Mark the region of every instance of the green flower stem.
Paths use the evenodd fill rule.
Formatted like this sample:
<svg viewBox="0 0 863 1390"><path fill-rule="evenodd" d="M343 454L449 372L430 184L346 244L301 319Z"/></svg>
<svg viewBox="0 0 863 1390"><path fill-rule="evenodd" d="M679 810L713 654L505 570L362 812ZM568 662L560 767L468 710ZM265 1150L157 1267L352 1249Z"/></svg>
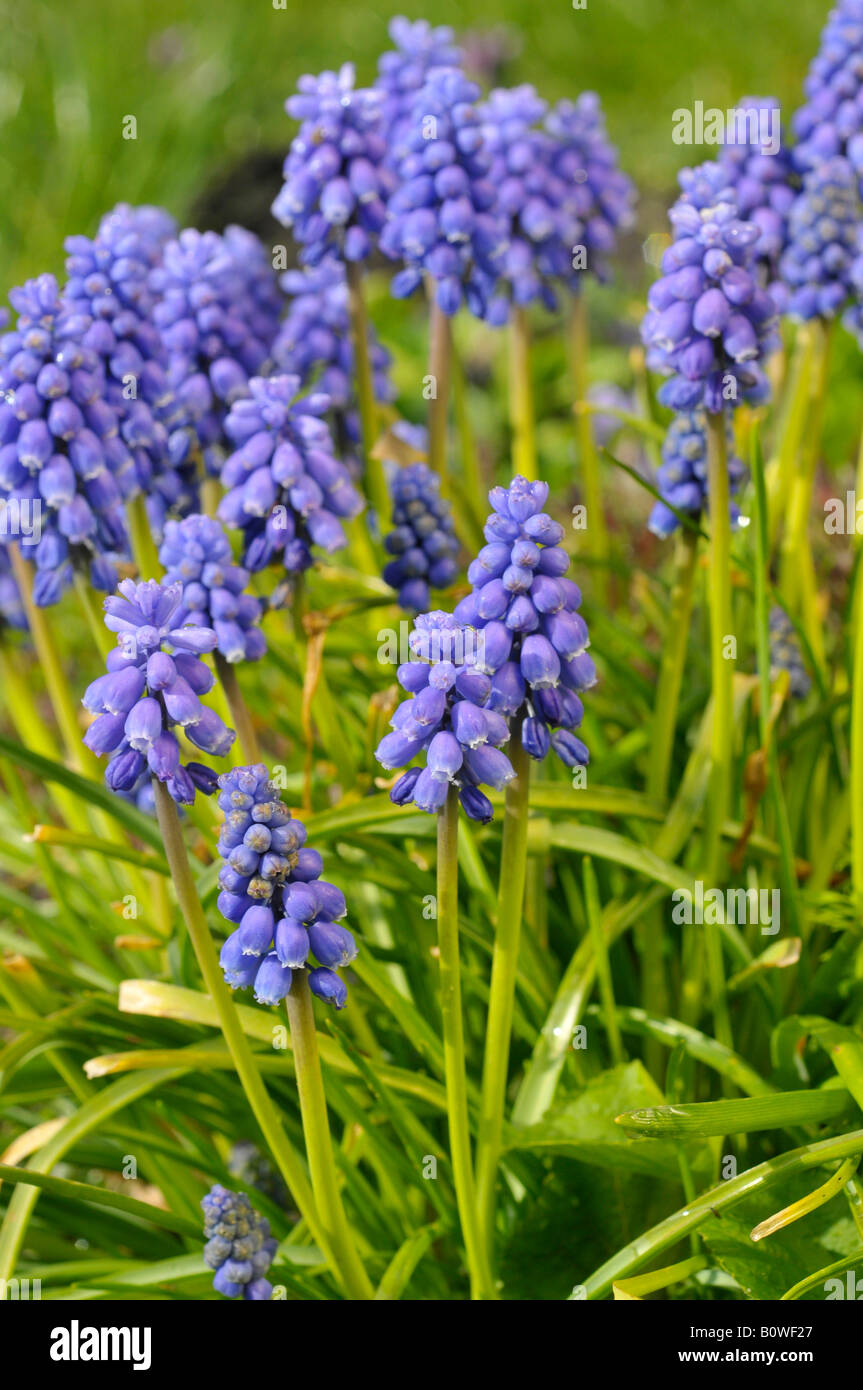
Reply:
<svg viewBox="0 0 863 1390"><path fill-rule="evenodd" d="M667 630L664 637L659 677L657 684L651 752L647 783L648 796L661 803L666 800L681 687L687 649L697 567L697 534L682 527L676 539L675 572Z"/></svg>
<svg viewBox="0 0 863 1390"><path fill-rule="evenodd" d="M516 729L507 749L516 775L506 790L497 905L497 917L485 1045L477 1154L477 1192L482 1231L487 1249L491 1251L494 1236L496 1183L501 1151L508 1066L525 890L528 828L530 761Z"/></svg>
<svg viewBox="0 0 863 1390"><path fill-rule="evenodd" d="M139 493L128 503L127 514L132 552L138 571L138 580L158 579L163 571L147 513L144 494Z"/></svg>
<svg viewBox="0 0 863 1390"><path fill-rule="evenodd" d="M856 596L853 637L853 668L851 692L852 702L850 740L850 757L851 761L849 787L851 815L851 850L852 888L857 905L863 904L863 561L857 561Z"/></svg>
<svg viewBox="0 0 863 1390"><path fill-rule="evenodd" d="M863 1129L791 1150L744 1172L737 1177L723 1181L628 1244L589 1277L584 1286L587 1299L600 1299L610 1292L613 1284L657 1257L707 1220L742 1199L780 1179L863 1152Z"/></svg>
<svg viewBox="0 0 863 1390"><path fill-rule="evenodd" d="M182 916L188 930L206 989L215 1006L221 1029L247 1099L264 1137L300 1212L307 1222L314 1239L327 1256L337 1277L344 1278L336 1253L330 1244L327 1231L317 1211L313 1193L302 1163L286 1136L275 1108L263 1084L254 1056L244 1033L228 988L224 983L215 948L195 886L188 860L176 806L163 783L153 778L157 816Z"/></svg>
<svg viewBox="0 0 863 1390"><path fill-rule="evenodd" d="M369 498L377 513L380 526L385 525L390 513L390 501L382 461L374 455L378 436L377 407L374 394L374 382L369 340L369 323L364 292L362 267L357 262L347 262L348 297L354 359L356 390L361 423L365 472Z"/></svg>
<svg viewBox="0 0 863 1390"><path fill-rule="evenodd" d="M755 542L754 597L757 662L760 686L759 731L761 746L767 749L767 769L777 837L780 847L780 866L781 888L787 908L790 935L799 935L806 926L800 904L796 876L793 842L781 781L777 751L770 724L771 685L768 587L770 562L769 555L768 512L765 477L757 429L752 435L751 470L754 487L754 538Z"/></svg>
<svg viewBox="0 0 863 1390"><path fill-rule="evenodd" d="M13 571L27 616L30 633L42 671L48 693L67 756L74 770L86 774L94 771L96 763L82 742L82 730L79 723L77 704L65 676L46 617L45 610L38 607L33 600L30 566L22 557L16 544L8 548Z"/></svg>
<svg viewBox="0 0 863 1390"><path fill-rule="evenodd" d="M531 480L537 478L537 457L535 431L535 417L531 363L531 332L527 311L522 305L513 308L509 332L509 403L513 442L513 470Z"/></svg>
<svg viewBox="0 0 863 1390"><path fill-rule="evenodd" d="M333 1250L339 1270L349 1296L356 1300L372 1300L374 1290L357 1253L342 1204L330 1132L318 1047L311 993L308 982L307 970L293 971L292 985L286 1001L305 1142L314 1195L329 1247Z"/></svg>
<svg viewBox="0 0 863 1390"><path fill-rule="evenodd" d="M613 1064L622 1065L626 1059L617 1017L613 984L605 936L601 916L601 907L596 876L590 857L586 855L583 860L583 877L585 906L590 936L593 943L600 1002L607 1021L608 1038Z"/></svg>
<svg viewBox="0 0 863 1390"><path fill-rule="evenodd" d="M799 328L784 392L784 405L775 454L768 467L768 487L769 537L771 552L775 546L781 519L791 493L794 474L794 464L800 448L809 407L815 346L815 338L812 325L804 324Z"/></svg>
<svg viewBox="0 0 863 1390"><path fill-rule="evenodd" d="M711 771L706 815L704 864L707 883L718 884L722 871L722 828L727 817L730 795L731 749L733 734L733 665L724 655L725 640L732 634L730 567L730 497L724 412L707 414L708 483L710 534L709 602L712 686ZM727 1046L732 1044L719 927L706 924L703 929L707 964L717 1038Z"/></svg>
<svg viewBox="0 0 863 1390"><path fill-rule="evenodd" d="M94 602L92 588L86 578L76 570L74 576L74 585L77 597L95 646L101 658L104 659L115 644L112 633L107 630Z"/></svg>
<svg viewBox="0 0 863 1390"><path fill-rule="evenodd" d="M488 515L487 488L484 484L481 475L478 452L471 424L465 370L459 357L454 348L451 357L451 365L454 413L459 442L466 497L471 510L474 525L470 534L479 539L477 549L485 542L481 532Z"/></svg>
<svg viewBox="0 0 863 1390"><path fill-rule="evenodd" d="M428 458L429 466L440 476L442 493L447 496L449 491L447 433L449 396L450 392L452 343L450 321L437 304L433 295L430 300L430 316L428 373L434 393L429 402L428 426L429 438Z"/></svg>
<svg viewBox="0 0 863 1390"><path fill-rule="evenodd" d="M33 701L32 693L27 687L14 656L6 644L0 641L0 689L14 729L22 744L45 757L59 762L60 755L50 730L46 728ZM47 783L51 797L60 816L69 828L85 834L90 829L85 810L78 799L59 784Z"/></svg>
<svg viewBox="0 0 863 1390"><path fill-rule="evenodd" d="M586 301L583 293L572 295L569 318L569 342L573 400L585 503L587 510L587 536L589 552L597 565L596 584L598 598L602 601L607 593L608 579L607 567L610 555L609 539L603 508L599 466L590 413L585 409L588 397L589 330Z"/></svg>
<svg viewBox="0 0 863 1390"><path fill-rule="evenodd" d="M818 324L813 330L815 334L815 358L813 375L808 384L812 393L806 426L805 443L797 454L799 462L791 486L786 529L783 539L781 559L781 589L791 611L800 612L805 633L819 666L823 669L825 661L822 624L817 606L817 592L809 531L809 522L814 484L822 437L828 382L832 338L831 325Z"/></svg>
<svg viewBox="0 0 863 1390"><path fill-rule="evenodd" d="M456 789L450 785L445 806L438 815L437 838L437 919L440 974L440 991L449 1133L453 1178L470 1279L472 1299L490 1300L496 1297L485 1247L482 1240L477 1205L471 1154L461 997L458 925L458 802Z"/></svg>
<svg viewBox="0 0 863 1390"><path fill-rule="evenodd" d="M225 659L221 652L217 650L213 653L215 667L229 706L233 726L237 733L240 749L244 762L248 764L258 763L262 761L256 732L251 715L242 693L234 666Z"/></svg>

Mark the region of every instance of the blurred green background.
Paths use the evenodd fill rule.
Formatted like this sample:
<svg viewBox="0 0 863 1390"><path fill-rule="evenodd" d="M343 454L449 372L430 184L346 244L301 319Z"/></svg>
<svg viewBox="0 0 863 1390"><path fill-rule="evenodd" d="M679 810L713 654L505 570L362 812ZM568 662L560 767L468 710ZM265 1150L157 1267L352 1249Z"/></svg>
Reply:
<svg viewBox="0 0 863 1390"><path fill-rule="evenodd" d="M493 29L502 62L497 75L501 82L530 81L550 100L593 88L602 96L611 132L641 192L640 231L664 229L663 213L677 167L700 156L671 143L671 112L696 100L726 108L745 93L777 95L787 119L800 97L801 82L829 7L827 0L789 6L788 0L726 0L721 5L689 0L587 0L587 9L574 10L570 0L381 0L374 2L284 0L284 10L267 0L31 0L22 5L3 2L0 53L0 252L7 286L44 269L61 270L63 236L93 230L99 215L118 200L161 202L183 221L216 226L233 218L265 231L264 213L278 185L278 162L295 128L282 108L299 74L354 60L362 82L374 78L377 54L388 46L387 22L395 12L455 25L460 32ZM123 117L136 116L137 140L122 139Z"/></svg>

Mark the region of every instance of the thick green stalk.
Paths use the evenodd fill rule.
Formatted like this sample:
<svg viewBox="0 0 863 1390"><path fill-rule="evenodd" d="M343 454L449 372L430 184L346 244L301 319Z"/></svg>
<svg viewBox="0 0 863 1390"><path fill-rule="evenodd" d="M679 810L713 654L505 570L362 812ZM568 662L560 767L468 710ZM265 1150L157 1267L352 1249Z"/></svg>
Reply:
<svg viewBox="0 0 863 1390"><path fill-rule="evenodd" d="M139 580L158 579L163 572L146 509L146 503L144 495L140 493L129 502L127 509L128 523L133 556L138 569Z"/></svg>
<svg viewBox="0 0 863 1390"><path fill-rule="evenodd" d="M471 424L467 386L464 369L459 357L453 347L451 365L454 412L467 501L470 507L472 519L471 536L480 537L488 514L487 487L483 485L476 442Z"/></svg>
<svg viewBox="0 0 863 1390"><path fill-rule="evenodd" d="M744 1172L737 1177L723 1181L665 1219L622 1249L595 1272L584 1284L584 1295L579 1289L579 1296L596 1299L606 1296L614 1284L677 1243L704 1222L740 1200L782 1178L863 1152L863 1129L791 1150Z"/></svg>
<svg viewBox="0 0 863 1390"><path fill-rule="evenodd" d="M472 1298L485 1301L496 1297L485 1247L482 1240L478 1215L471 1153L461 996L458 925L458 802L456 789L450 786L444 807L438 815L437 842L437 918L440 976L440 989L448 1122L453 1178L470 1279Z"/></svg>
<svg viewBox="0 0 863 1390"><path fill-rule="evenodd" d="M712 886L718 884L722 871L722 828L727 817L730 795L731 749L733 734L733 663L725 654L726 639L732 636L730 568L730 497L724 412L707 414L708 482L710 534L709 605L713 710L712 714L710 791L706 811L704 866L707 882ZM704 924L704 935L707 965L717 1037L722 1042L731 1047L731 1032L723 965L721 939L718 926Z"/></svg>
<svg viewBox="0 0 863 1390"><path fill-rule="evenodd" d="M448 463L448 409L451 373L451 330L450 321L437 304L436 298L431 296L429 310L429 351L428 366L429 388L433 393L429 398L428 427L429 436L428 457L429 465L441 478L441 490L444 495L449 494Z"/></svg>
<svg viewBox="0 0 863 1390"><path fill-rule="evenodd" d="M379 525L384 527L389 519L390 503L382 461L373 455L378 436L377 409L374 392L374 381L369 342L369 323L364 292L362 267L357 262L347 262L348 295L354 362L355 383L361 424L365 474L369 498L377 513Z"/></svg>
<svg viewBox="0 0 863 1390"><path fill-rule="evenodd" d="M235 667L227 661L219 651L214 651L215 667L227 701L234 727L237 733L240 751L246 764L253 764L262 761L256 733L251 715L240 688Z"/></svg>
<svg viewBox="0 0 863 1390"><path fill-rule="evenodd" d="M667 631L664 638L654 713L654 725L647 785L648 795L659 802L664 802L668 791L668 782L676 727L680 693L687 649L696 575L698 538L694 531L682 529L677 537L675 569Z"/></svg>
<svg viewBox="0 0 863 1390"><path fill-rule="evenodd" d="M264 1086L252 1051L243 1030L228 988L224 982L215 948L190 869L176 806L163 783L154 778L153 782L158 820L182 916L188 930L206 989L215 1006L221 1029L249 1104L299 1210L307 1222L314 1238L329 1259L337 1277L344 1277L316 1207L312 1190L300 1159L286 1136L275 1108Z"/></svg>
<svg viewBox="0 0 863 1390"><path fill-rule="evenodd" d="M626 1061L616 1010L613 982L602 920L596 875L590 858L586 855L583 860L583 872L585 907L590 936L593 943L597 979L600 1001L607 1024L608 1040L614 1065L621 1065Z"/></svg>
<svg viewBox="0 0 863 1390"><path fill-rule="evenodd" d="M781 887L787 906L790 935L799 935L805 926L799 900L795 867L793 841L780 777L778 756L770 725L771 683L770 672L769 607L768 595L769 559L768 510L765 477L757 429L752 435L751 470L754 487L754 536L756 553L754 575L754 596L757 661L760 685L759 731L762 748L767 748L767 764L771 800L773 805L777 837L780 847L780 865Z"/></svg>
<svg viewBox="0 0 863 1390"><path fill-rule="evenodd" d="M527 310L521 305L513 309L509 332L509 403L513 442L512 454L514 471L531 480L537 478L537 457L535 431L535 417L531 362L531 332Z"/></svg>
<svg viewBox="0 0 863 1390"><path fill-rule="evenodd" d="M339 1272L349 1296L355 1300L372 1300L374 1289L358 1256L342 1204L330 1132L311 995L306 969L294 971L291 989L286 1001L305 1142L314 1195L329 1248L333 1251Z"/></svg>
<svg viewBox="0 0 863 1390"><path fill-rule="evenodd" d="M768 504L768 528L771 553L775 545L781 521L791 495L794 473L794 466L800 447L808 411L812 386L812 368L815 349L814 326L808 323L800 326L784 390L784 401L778 439L773 456L767 470Z"/></svg>
<svg viewBox="0 0 863 1390"><path fill-rule="evenodd" d="M588 394L589 330L586 301L582 292L572 296L569 319L570 357L573 391L573 400L585 503L587 510L587 526L586 537L590 554L597 564L596 585L598 596L602 601L607 592L608 582L607 566L610 553L609 539L603 507L599 465L590 413L581 407L587 404Z"/></svg>
<svg viewBox="0 0 863 1390"><path fill-rule="evenodd" d="M508 1067L524 901L528 829L530 762L517 730L511 740L508 751L516 776L507 786L505 804L497 906L497 916L486 1033L477 1153L477 1191L482 1233L489 1253L493 1247L496 1183L501 1152Z"/></svg>
<svg viewBox="0 0 863 1390"><path fill-rule="evenodd" d="M830 325L819 324L816 328L814 373L808 383L811 394L804 445L798 450L798 464L791 487L781 558L781 588L790 610L801 614L803 627L817 663L823 668L825 660L822 624L817 606L817 592L809 531L812 497L820 449L826 404L832 334Z"/></svg>
<svg viewBox="0 0 863 1390"><path fill-rule="evenodd" d="M95 762L82 742L82 732L78 718L78 705L69 686L59 658L59 654L48 625L44 609L37 607L32 597L32 582L30 566L22 557L17 546L13 544L8 549L14 574L27 616L30 633L43 674L47 690L68 758L74 770L84 773L91 771Z"/></svg>

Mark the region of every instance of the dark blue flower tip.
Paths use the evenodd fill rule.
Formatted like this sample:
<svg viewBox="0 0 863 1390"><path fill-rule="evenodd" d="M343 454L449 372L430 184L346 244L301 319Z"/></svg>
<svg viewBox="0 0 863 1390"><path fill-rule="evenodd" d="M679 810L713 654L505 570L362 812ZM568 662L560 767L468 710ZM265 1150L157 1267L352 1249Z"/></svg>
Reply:
<svg viewBox="0 0 863 1390"><path fill-rule="evenodd" d="M309 970L308 975L308 981L310 989L317 997L330 1004L337 1010L344 1008L347 1001L347 989L345 983L335 971L325 966Z"/></svg>
<svg viewBox="0 0 863 1390"><path fill-rule="evenodd" d="M458 546L449 501L440 497L440 479L424 463L416 463L394 471L390 486L393 505L392 517L393 529L384 539L385 550L394 558L384 568L383 577L398 593L400 605L408 612L418 613L428 610L431 588L446 588L456 579Z"/></svg>
<svg viewBox="0 0 863 1390"><path fill-rule="evenodd" d="M863 210L858 192L858 176L847 159L837 156L824 162L805 175L802 190L792 205L789 217L787 245L780 261L780 274L789 291L785 311L790 317L803 321L815 318L833 319L853 297L855 305L850 316L852 329L855 315L859 318L859 297L856 291L854 265L858 252L858 238Z"/></svg>
<svg viewBox="0 0 863 1390"><path fill-rule="evenodd" d="M681 525L677 513L683 513L696 519L709 507L708 490L706 419L702 408L678 414L669 427L662 445L662 462L655 481L663 500L655 505L650 514L648 526L653 533L664 539ZM737 492L745 475L745 465L735 454L732 422L729 414L725 426L730 489L732 494ZM739 510L731 502L731 518L734 525L739 519Z"/></svg>
<svg viewBox="0 0 863 1390"><path fill-rule="evenodd" d="M200 1203L204 1213L204 1261L215 1272L213 1281L216 1291L230 1298L243 1297L255 1301L263 1301L271 1297L272 1287L265 1277L278 1247L277 1242L271 1235L268 1221L256 1214L247 1195L236 1193L216 1183Z"/></svg>

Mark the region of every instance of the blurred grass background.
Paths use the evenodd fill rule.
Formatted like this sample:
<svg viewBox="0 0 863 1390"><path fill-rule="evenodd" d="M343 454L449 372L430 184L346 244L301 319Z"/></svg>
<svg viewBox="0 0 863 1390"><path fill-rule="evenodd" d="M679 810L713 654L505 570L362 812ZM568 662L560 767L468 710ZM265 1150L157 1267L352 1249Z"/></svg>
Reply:
<svg viewBox="0 0 863 1390"><path fill-rule="evenodd" d="M300 73L355 61L361 82L374 78L377 54L388 46L387 23L394 12L454 25L459 31L498 28L510 55L499 71L499 81L531 81L551 100L591 88L601 93L612 135L641 192L640 231L664 229L663 211L678 167L699 157L671 143L671 112L698 99L725 108L745 93L777 95L787 119L800 98L801 83L829 7L827 0L789 8L788 0L729 0L715 7L686 0L587 0L587 9L574 11L570 0L383 0L379 2L286 0L281 10L266 0L29 0L22 6L3 0L0 11L0 254L6 286L42 270L61 270L63 236L93 230L100 214L119 200L161 202L183 221L214 225L234 218L265 232L265 211L278 185L278 163L295 127L282 108ZM137 140L122 139L123 118L137 119Z"/></svg>

